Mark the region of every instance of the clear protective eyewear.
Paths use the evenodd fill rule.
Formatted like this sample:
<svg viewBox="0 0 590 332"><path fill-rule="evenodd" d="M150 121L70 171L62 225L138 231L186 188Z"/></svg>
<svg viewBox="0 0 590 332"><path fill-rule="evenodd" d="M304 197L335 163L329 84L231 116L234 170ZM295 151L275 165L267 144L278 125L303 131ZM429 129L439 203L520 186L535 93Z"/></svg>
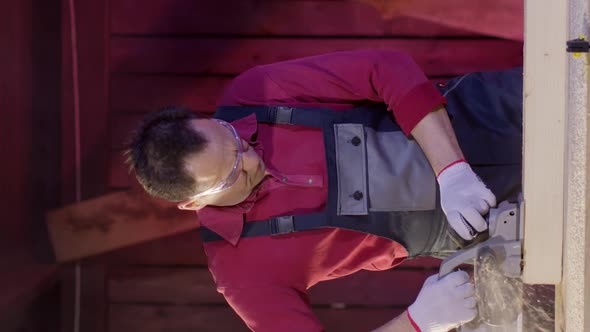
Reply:
<svg viewBox="0 0 590 332"><path fill-rule="evenodd" d="M182 210L197 210L204 207L206 205L198 203L198 199L207 196L213 195L228 189L237 181L240 173L242 161L242 156L244 151L241 138L235 128L230 124L222 120L216 119L210 119L217 122L225 127L232 132L237 145L237 151L236 160L229 175L227 176L225 180L214 186L200 193L193 196L187 201L178 204L178 208Z"/></svg>

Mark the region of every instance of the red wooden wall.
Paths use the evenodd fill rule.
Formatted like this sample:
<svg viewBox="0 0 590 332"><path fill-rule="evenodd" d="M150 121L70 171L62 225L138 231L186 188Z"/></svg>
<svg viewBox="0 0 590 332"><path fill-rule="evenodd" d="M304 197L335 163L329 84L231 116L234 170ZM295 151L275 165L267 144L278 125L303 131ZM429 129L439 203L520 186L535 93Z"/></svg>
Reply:
<svg viewBox="0 0 590 332"><path fill-rule="evenodd" d="M59 316L58 308L52 308L46 304L59 300L56 288L56 268L51 263L51 254L43 219L44 210L58 206L59 176L59 73L60 55L59 30L60 18L53 6L59 7L59 0L0 1L0 126L0 205L2 213L0 220L0 326L2 331L34 331L42 326L45 331L56 331L58 322L54 317Z"/></svg>
<svg viewBox="0 0 590 332"><path fill-rule="evenodd" d="M121 154L122 143L137 120L147 112L164 105L183 104L203 113L211 113L225 85L236 75L252 66L332 51L371 48L387 48L403 50L411 54L434 81L471 71L501 69L522 64L522 3L516 0L488 1L446 1L443 7L436 1L415 2L402 0L391 5L386 1L281 0L277 1L105 0L77 1L79 25L83 140L83 197L89 197L113 190L126 190L137 185L123 164ZM241 331L247 329L215 291L196 232L189 233L140 245L105 256L101 261L102 278L89 286L104 291L105 297L96 305L99 320L106 316L107 321L91 331L154 331L177 330L213 331ZM310 291L314 309L329 331L366 331L392 318L413 301L425 277L435 272L437 260L407 262L401 269L376 273L363 272L340 280L322 283ZM68 79L69 69L64 67L64 122L71 119L71 83ZM72 155L65 153L64 165L72 163ZM68 46L64 44L64 63L68 64ZM71 179L71 171L65 168L62 175ZM64 41L70 36L68 30L64 29ZM71 151L71 140L63 143Z"/></svg>

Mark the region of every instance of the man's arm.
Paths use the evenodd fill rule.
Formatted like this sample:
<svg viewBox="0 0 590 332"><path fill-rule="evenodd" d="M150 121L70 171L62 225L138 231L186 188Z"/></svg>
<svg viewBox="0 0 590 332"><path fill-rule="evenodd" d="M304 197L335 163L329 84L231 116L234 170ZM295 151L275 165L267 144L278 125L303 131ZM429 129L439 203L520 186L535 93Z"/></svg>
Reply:
<svg viewBox="0 0 590 332"><path fill-rule="evenodd" d="M227 289L224 294L228 302L250 329L257 332L272 331L292 332L309 331L325 332L324 328L314 315L304 298L305 296L290 288L269 288L261 289L256 287L251 289ZM417 332L410 320L408 313L404 312L382 326L372 332Z"/></svg>
<svg viewBox="0 0 590 332"><path fill-rule="evenodd" d="M483 217L490 209L496 205L496 199L494 195L477 176L465 160L446 111L442 106L435 111L428 114L414 127L411 133L421 147L434 171L437 176L441 194L441 206L452 228L465 240L471 240L479 232L485 231L488 226Z"/></svg>
<svg viewBox="0 0 590 332"><path fill-rule="evenodd" d="M456 161L464 159L464 157L446 111L442 106L425 116L414 128L411 133L422 149L435 173L438 176L441 171L448 165Z"/></svg>
<svg viewBox="0 0 590 332"><path fill-rule="evenodd" d="M473 287L466 272L459 271L450 274L439 280L437 275L433 275L426 280L414 303L403 313L372 332L444 332L473 319L477 313ZM306 293L289 287L262 285L242 285L237 288L223 288L223 294L228 302L249 328L256 332L275 331L289 332L310 331L326 331L311 310Z"/></svg>
<svg viewBox="0 0 590 332"><path fill-rule="evenodd" d="M220 101L220 105L278 105L297 106L314 105L338 105L351 107L358 102L372 101L385 103L394 115L403 132L407 135L423 117L445 102L444 98L427 78L424 73L411 57L403 52L391 50L362 50L331 53L255 67L238 76L228 87Z"/></svg>

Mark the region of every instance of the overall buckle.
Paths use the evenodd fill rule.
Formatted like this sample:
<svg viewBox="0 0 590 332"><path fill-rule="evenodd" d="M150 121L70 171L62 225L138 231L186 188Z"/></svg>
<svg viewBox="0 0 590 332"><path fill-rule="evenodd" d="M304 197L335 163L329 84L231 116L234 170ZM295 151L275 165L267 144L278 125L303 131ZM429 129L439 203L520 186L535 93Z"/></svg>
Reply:
<svg viewBox="0 0 590 332"><path fill-rule="evenodd" d="M283 216L277 217L271 219L269 224L271 236L287 234L290 233L295 232L293 218L293 216Z"/></svg>

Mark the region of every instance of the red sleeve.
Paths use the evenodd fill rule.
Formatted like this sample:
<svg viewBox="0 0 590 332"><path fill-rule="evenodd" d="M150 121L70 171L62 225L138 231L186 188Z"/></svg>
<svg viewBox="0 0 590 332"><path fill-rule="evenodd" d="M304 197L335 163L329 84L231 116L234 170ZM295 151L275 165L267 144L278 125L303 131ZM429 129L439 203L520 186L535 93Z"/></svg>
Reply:
<svg viewBox="0 0 590 332"><path fill-rule="evenodd" d="M258 332L299 332L304 331L309 332L324 331L322 326L310 309L306 294L299 292L293 288L270 286L267 287L259 286L243 288L224 288L222 292L228 302L231 306L251 330Z"/></svg>
<svg viewBox="0 0 590 332"><path fill-rule="evenodd" d="M352 103L365 100L386 103L404 132L408 135L423 117L445 102L444 98L427 78L410 56L401 52L386 50L365 50L340 52L304 58L262 66L254 67L236 78L226 91L221 101L221 105L250 105L280 103Z"/></svg>

